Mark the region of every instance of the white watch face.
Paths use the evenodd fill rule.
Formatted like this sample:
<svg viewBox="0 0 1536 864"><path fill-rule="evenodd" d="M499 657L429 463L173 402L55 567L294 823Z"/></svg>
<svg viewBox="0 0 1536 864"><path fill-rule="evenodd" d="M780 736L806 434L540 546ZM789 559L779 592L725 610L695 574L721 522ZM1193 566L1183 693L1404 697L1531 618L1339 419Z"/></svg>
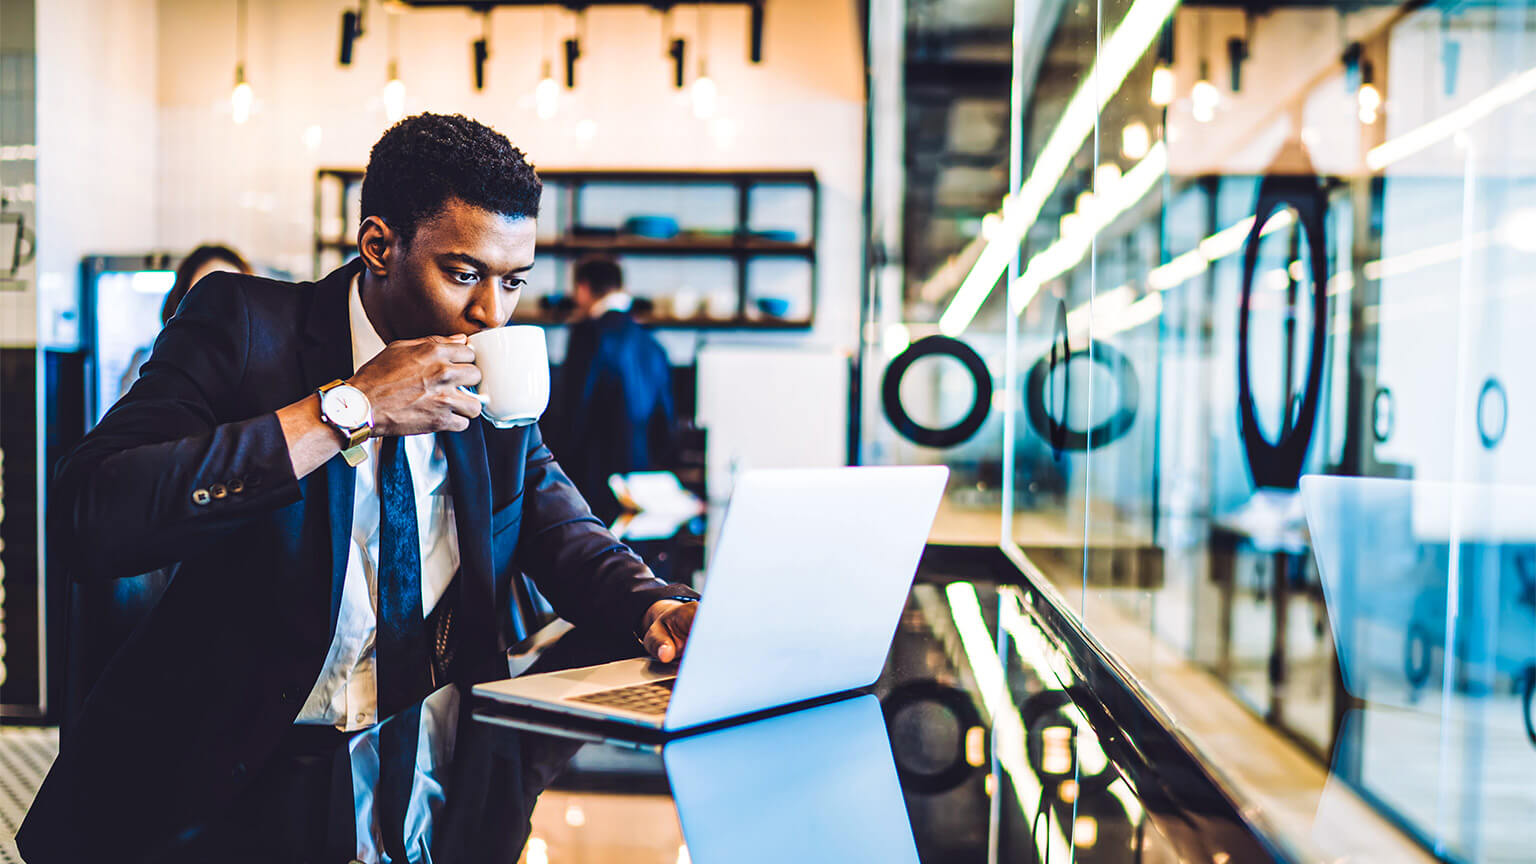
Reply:
<svg viewBox="0 0 1536 864"><path fill-rule="evenodd" d="M371 406L366 396L359 390L349 385L340 385L325 392L323 408L326 417L339 426L350 429L365 425L369 418Z"/></svg>

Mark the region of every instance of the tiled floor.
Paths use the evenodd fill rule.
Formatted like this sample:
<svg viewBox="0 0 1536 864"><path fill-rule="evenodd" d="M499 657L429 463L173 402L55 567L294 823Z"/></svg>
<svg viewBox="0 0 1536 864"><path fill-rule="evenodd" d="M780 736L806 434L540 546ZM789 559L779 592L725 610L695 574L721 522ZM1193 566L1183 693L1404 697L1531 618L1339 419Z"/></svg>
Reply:
<svg viewBox="0 0 1536 864"><path fill-rule="evenodd" d="M0 727L0 864L20 864L21 860L14 845L13 838L48 769L58 752L58 729L49 727Z"/></svg>

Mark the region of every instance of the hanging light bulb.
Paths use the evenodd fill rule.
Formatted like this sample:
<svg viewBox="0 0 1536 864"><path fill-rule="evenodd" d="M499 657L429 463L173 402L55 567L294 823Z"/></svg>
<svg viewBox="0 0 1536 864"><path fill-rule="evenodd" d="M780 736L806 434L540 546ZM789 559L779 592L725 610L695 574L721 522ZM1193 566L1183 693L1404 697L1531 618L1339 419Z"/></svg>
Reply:
<svg viewBox="0 0 1536 864"><path fill-rule="evenodd" d="M231 94L231 106L233 119L236 124L243 124L248 121L253 103L254 97L252 88L245 78L244 65L240 64L236 68L235 84Z"/></svg>
<svg viewBox="0 0 1536 864"><path fill-rule="evenodd" d="M1361 64L1361 84L1357 92L1357 100L1360 122L1367 125L1373 124L1377 121L1383 98L1373 82L1373 71L1372 66L1368 61Z"/></svg>
<svg viewBox="0 0 1536 864"><path fill-rule="evenodd" d="M552 64L547 59L542 65L542 77L535 89L535 106L537 115L540 119L549 120L556 116L558 109L560 85L552 76Z"/></svg>
<svg viewBox="0 0 1536 864"><path fill-rule="evenodd" d="M700 68L700 73L694 82L691 89L691 96L693 112L697 119L708 119L714 116L717 106L717 98L718 94L715 82L708 76L706 64L701 61Z"/></svg>
<svg viewBox="0 0 1536 864"><path fill-rule="evenodd" d="M1150 150L1151 143L1149 130L1145 123L1138 120L1130 123L1122 131L1122 155L1126 158L1132 160L1139 160L1145 157Z"/></svg>
<svg viewBox="0 0 1536 864"><path fill-rule="evenodd" d="M405 114L406 88L398 73L396 61L391 61L389 65L389 79L383 89L383 103L387 119L391 123L398 122Z"/></svg>
<svg viewBox="0 0 1536 864"><path fill-rule="evenodd" d="M1208 61L1202 60L1200 64L1200 79L1192 86L1191 95L1193 116L1196 121L1202 123L1208 123L1214 119L1215 111L1220 99L1219 91L1209 79Z"/></svg>
<svg viewBox="0 0 1536 864"><path fill-rule="evenodd" d="M1151 85L1150 100L1153 105L1159 107L1166 107L1174 101L1176 83L1173 71L1166 61L1159 61L1153 71Z"/></svg>
<svg viewBox="0 0 1536 864"><path fill-rule="evenodd" d="M702 120L712 118L716 112L718 95L716 85L708 73L709 29L709 10L701 5L698 11L698 39L700 56L698 74L691 89L691 100L695 117Z"/></svg>
<svg viewBox="0 0 1536 864"><path fill-rule="evenodd" d="M254 94L250 84L246 81L244 61L247 55L247 7L246 0L237 0L236 9L236 54L235 81L230 100L233 121L238 125L248 121L254 100Z"/></svg>

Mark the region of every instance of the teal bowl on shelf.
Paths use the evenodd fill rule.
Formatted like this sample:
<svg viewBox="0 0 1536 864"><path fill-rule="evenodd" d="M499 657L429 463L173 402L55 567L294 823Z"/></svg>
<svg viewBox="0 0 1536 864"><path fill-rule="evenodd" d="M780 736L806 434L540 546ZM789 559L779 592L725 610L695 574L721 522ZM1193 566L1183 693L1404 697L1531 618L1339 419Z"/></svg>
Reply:
<svg viewBox="0 0 1536 864"><path fill-rule="evenodd" d="M624 222L622 229L624 234L648 239L667 240L675 238L679 232L679 225L674 218L664 216L648 215L632 216Z"/></svg>

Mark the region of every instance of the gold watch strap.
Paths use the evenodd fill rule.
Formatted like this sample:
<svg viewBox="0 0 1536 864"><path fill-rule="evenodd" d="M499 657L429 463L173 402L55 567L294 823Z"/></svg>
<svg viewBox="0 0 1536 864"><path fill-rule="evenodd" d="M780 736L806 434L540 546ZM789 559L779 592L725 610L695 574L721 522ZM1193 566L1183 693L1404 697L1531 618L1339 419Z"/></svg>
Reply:
<svg viewBox="0 0 1536 864"><path fill-rule="evenodd" d="M369 453L362 445L369 438L372 431L371 423L348 429L339 426L324 416L322 404L322 417L335 429L344 433L348 437L341 455L350 467L355 467L367 459ZM318 388L316 392L322 399L327 391L347 383L341 379L336 379Z"/></svg>

